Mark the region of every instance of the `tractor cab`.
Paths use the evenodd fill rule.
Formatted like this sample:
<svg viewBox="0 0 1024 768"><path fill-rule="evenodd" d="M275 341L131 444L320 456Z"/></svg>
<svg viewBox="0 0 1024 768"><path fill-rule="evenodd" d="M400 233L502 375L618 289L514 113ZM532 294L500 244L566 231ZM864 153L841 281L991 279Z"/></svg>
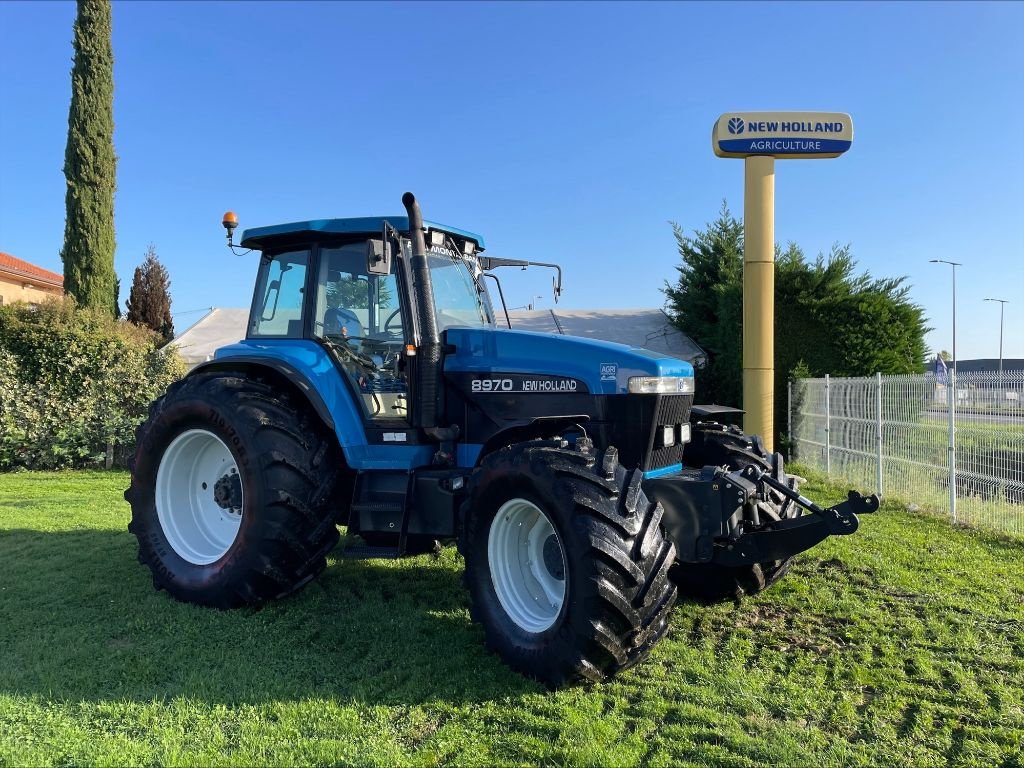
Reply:
<svg viewBox="0 0 1024 768"><path fill-rule="evenodd" d="M241 246L262 252L247 329L247 340L263 342L308 340L325 348L343 373L366 418L374 421L409 420L410 359L422 342L417 316L425 309L416 305L424 299L413 290L407 216L306 221L244 231ZM450 227L427 222L428 253L427 262L433 289L433 314L440 333L451 327L481 328L494 326L494 311L480 277L477 255L484 249L481 236Z"/></svg>

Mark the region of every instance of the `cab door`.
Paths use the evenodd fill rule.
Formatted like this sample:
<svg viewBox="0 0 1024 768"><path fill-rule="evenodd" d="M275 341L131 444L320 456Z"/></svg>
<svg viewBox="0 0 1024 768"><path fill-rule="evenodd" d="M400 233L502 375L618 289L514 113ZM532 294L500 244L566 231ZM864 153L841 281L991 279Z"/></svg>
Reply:
<svg viewBox="0 0 1024 768"><path fill-rule="evenodd" d="M403 354L410 335L406 320L408 312L402 300L401 281L396 271L401 261L394 259L392 272L387 275L367 274L365 240L354 243L320 247L312 330L313 336L324 343L343 372L359 404L368 427L408 429L409 415L409 379ZM409 442L407 433L401 442Z"/></svg>

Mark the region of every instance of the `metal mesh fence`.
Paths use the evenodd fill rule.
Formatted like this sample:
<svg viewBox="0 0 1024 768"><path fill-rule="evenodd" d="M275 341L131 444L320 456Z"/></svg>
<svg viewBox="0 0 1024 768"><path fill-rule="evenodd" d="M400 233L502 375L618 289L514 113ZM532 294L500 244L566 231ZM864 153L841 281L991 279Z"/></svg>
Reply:
<svg viewBox="0 0 1024 768"><path fill-rule="evenodd" d="M954 521L1024 536L1024 371L960 373L955 377L921 375L810 379L795 381L790 388L790 432L795 460L865 488L937 510L948 510Z"/></svg>

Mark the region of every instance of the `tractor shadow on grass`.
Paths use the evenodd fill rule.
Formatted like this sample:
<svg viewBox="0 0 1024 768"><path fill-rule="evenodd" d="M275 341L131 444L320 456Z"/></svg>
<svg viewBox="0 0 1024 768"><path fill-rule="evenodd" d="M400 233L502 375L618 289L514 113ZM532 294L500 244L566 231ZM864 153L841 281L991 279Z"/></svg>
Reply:
<svg viewBox="0 0 1024 768"><path fill-rule="evenodd" d="M0 692L68 701L147 701L179 698L229 705L317 699L375 704L419 704L433 702L481 702L540 691L542 687L512 672L485 650L481 627L470 623L460 559L449 546L439 555L388 561L331 560L325 573L297 594L258 610L221 611L183 604L153 589L149 570L137 562L134 536L114 530L41 531L17 529L0 532Z"/></svg>

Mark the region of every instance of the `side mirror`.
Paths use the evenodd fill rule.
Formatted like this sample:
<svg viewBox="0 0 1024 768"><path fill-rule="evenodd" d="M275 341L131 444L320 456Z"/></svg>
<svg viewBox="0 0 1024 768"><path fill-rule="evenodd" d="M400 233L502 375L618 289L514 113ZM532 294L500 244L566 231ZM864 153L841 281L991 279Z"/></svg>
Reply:
<svg viewBox="0 0 1024 768"><path fill-rule="evenodd" d="M367 241L367 270L368 274L379 275L390 275L391 269L392 251L390 241L371 239Z"/></svg>

